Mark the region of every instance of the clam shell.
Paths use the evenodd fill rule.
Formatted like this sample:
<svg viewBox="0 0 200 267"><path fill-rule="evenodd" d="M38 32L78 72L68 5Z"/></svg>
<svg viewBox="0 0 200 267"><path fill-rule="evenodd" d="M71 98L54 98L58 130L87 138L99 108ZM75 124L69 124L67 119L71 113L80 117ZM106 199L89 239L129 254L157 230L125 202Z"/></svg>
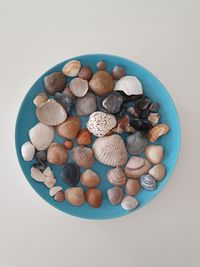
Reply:
<svg viewBox="0 0 200 267"><path fill-rule="evenodd" d="M134 95L138 95L143 94L143 90L141 82L134 76L124 76L124 77L120 79L120 80L116 82L114 89L114 91L122 91L127 95L129 96Z"/></svg>
<svg viewBox="0 0 200 267"><path fill-rule="evenodd" d="M38 107L48 100L48 96L44 93L43 92L39 93L34 99L33 102L36 107Z"/></svg>
<svg viewBox="0 0 200 267"><path fill-rule="evenodd" d="M165 124L159 124L155 126L149 131L148 135L148 139L150 142L154 142L161 136L165 134L169 131L169 126Z"/></svg>
<svg viewBox="0 0 200 267"><path fill-rule="evenodd" d="M139 179L128 179L125 187L126 194L129 195L133 196L137 194L140 190L140 184L138 180Z"/></svg>
<svg viewBox="0 0 200 267"><path fill-rule="evenodd" d="M121 188L116 186L107 190L107 194L109 202L113 205L116 205L120 203L123 197L123 193Z"/></svg>
<svg viewBox="0 0 200 267"><path fill-rule="evenodd" d="M52 143L49 147L47 151L47 161L52 164L60 165L64 164L65 161L67 161L68 157L67 151L66 151L65 147L61 144L56 143Z"/></svg>
<svg viewBox="0 0 200 267"><path fill-rule="evenodd" d="M118 135L115 134L110 136L98 138L95 140L92 147L94 155L97 160L103 164L115 167L120 166L122 166L126 164L128 158L127 151L122 138Z"/></svg>
<svg viewBox="0 0 200 267"><path fill-rule="evenodd" d="M52 177L45 177L44 184L45 184L47 188L52 188L56 183L56 179Z"/></svg>
<svg viewBox="0 0 200 267"><path fill-rule="evenodd" d="M64 65L64 66L62 70L62 71L66 76L73 77L77 76L81 68L81 64L80 61L76 60L72 60L68 62Z"/></svg>
<svg viewBox="0 0 200 267"><path fill-rule="evenodd" d="M79 206L83 205L83 204L85 201L85 197L83 189L80 187L72 187L74 188L69 188L65 190L65 199L71 204L75 206Z"/></svg>
<svg viewBox="0 0 200 267"><path fill-rule="evenodd" d="M34 157L35 152L35 148L29 141L25 143L21 146L21 152L22 156L25 161L31 161Z"/></svg>
<svg viewBox="0 0 200 267"><path fill-rule="evenodd" d="M147 173L151 167L151 166L150 162L146 159L140 157L136 157L134 156L130 158L126 165L124 170L126 175L130 178L138 178L143 175Z"/></svg>
<svg viewBox="0 0 200 267"><path fill-rule="evenodd" d="M73 163L66 163L62 168L60 172L60 176L62 177L63 182L70 185L70 186L74 186L79 182L80 176L80 168L77 164Z"/></svg>
<svg viewBox="0 0 200 267"><path fill-rule="evenodd" d="M44 182L45 178L45 175L38 169L34 167L32 167L31 170L31 177L36 181L40 182Z"/></svg>
<svg viewBox="0 0 200 267"><path fill-rule="evenodd" d="M92 70L89 68L91 67L85 66L83 67L82 67L78 74L78 77L89 81L91 79L92 75Z"/></svg>
<svg viewBox="0 0 200 267"><path fill-rule="evenodd" d="M120 167L118 167L108 170L107 174L106 175L108 180L110 184L112 184L116 186L121 186L125 185L126 181L126 177L124 172L123 171Z"/></svg>
<svg viewBox="0 0 200 267"><path fill-rule="evenodd" d="M31 142L37 150L43 150L47 149L52 142L54 137L54 131L53 127L49 126L46 125L40 122L34 126L34 127L29 130L29 137Z"/></svg>
<svg viewBox="0 0 200 267"><path fill-rule="evenodd" d="M92 113L96 111L97 107L96 102L96 98L94 94L90 92L89 92L84 96L82 97L77 99L75 106L76 114L82 116L90 115Z"/></svg>
<svg viewBox="0 0 200 267"><path fill-rule="evenodd" d="M72 158L77 165L83 168L87 168L86 169L91 167L94 161L94 159L93 152L91 148L89 148L82 146L77 146L73 148L71 152Z"/></svg>
<svg viewBox="0 0 200 267"><path fill-rule="evenodd" d="M146 157L151 163L156 164L160 163L162 161L163 157L163 147L159 145L150 145L146 147L145 152L144 152Z"/></svg>
<svg viewBox="0 0 200 267"><path fill-rule="evenodd" d="M156 182L152 176L148 174L141 176L140 179L140 184L143 188L147 190L152 191L156 189Z"/></svg>
<svg viewBox="0 0 200 267"><path fill-rule="evenodd" d="M62 187L60 186L55 186L51 188L50 189L50 193L49 191L50 196L52 196L56 195L56 193L62 190Z"/></svg>
<svg viewBox="0 0 200 267"><path fill-rule="evenodd" d="M60 72L54 72L50 74L46 76L45 75L44 82L45 89L49 95L53 95L57 92L61 92L64 88L66 83L66 78L64 74Z"/></svg>
<svg viewBox="0 0 200 267"><path fill-rule="evenodd" d="M113 79L111 75L107 72L104 70L100 70L95 73L94 74L92 78L89 83L89 85L91 89L96 95L101 96L105 94L113 91Z"/></svg>
<svg viewBox="0 0 200 267"><path fill-rule="evenodd" d="M80 119L76 116L70 116L66 121L56 127L56 131L58 135L65 138L72 139L76 138L77 135L80 129L81 125Z"/></svg>
<svg viewBox="0 0 200 267"><path fill-rule="evenodd" d="M100 190L95 188L89 188L86 193L86 200L91 207L95 208L99 208L102 202L102 194Z"/></svg>
<svg viewBox="0 0 200 267"><path fill-rule="evenodd" d="M163 164L158 164L154 166L149 170L149 174L157 181L161 181L164 177L166 172L165 167Z"/></svg>
<svg viewBox="0 0 200 267"><path fill-rule="evenodd" d="M94 135L98 137L100 137L104 136L113 128L114 128L117 122L115 117L113 115L104 113L105 112L98 111L93 113L89 116L89 119L87 123L87 127L90 132Z"/></svg>
<svg viewBox="0 0 200 267"><path fill-rule="evenodd" d="M144 150L148 143L148 141L146 137L142 136L140 132L137 132L127 137L127 148L128 152L134 155L136 155L141 154Z"/></svg>
<svg viewBox="0 0 200 267"><path fill-rule="evenodd" d="M91 134L87 129L83 128L84 129L81 129L76 139L77 144L80 145L89 145L91 142Z"/></svg>
<svg viewBox="0 0 200 267"><path fill-rule="evenodd" d="M82 173L80 177L80 181L84 186L89 187L96 187L99 183L100 185L100 179L98 175L92 170L91 169L87 169L84 173Z"/></svg>
<svg viewBox="0 0 200 267"><path fill-rule="evenodd" d="M51 99L44 103L40 106L36 108L36 115L38 119L38 120L47 125L51 126L55 126L60 124L66 120L67 116L67 114L63 106L53 99Z"/></svg>
<svg viewBox="0 0 200 267"><path fill-rule="evenodd" d="M130 196L125 196L122 201L121 203L121 207L126 210L129 211L134 209L138 206L138 202L134 197Z"/></svg>
<svg viewBox="0 0 200 267"><path fill-rule="evenodd" d="M81 97L85 96L89 88L89 86L88 81L78 77L73 79L72 79L69 85L70 87L70 89L73 95L75 95L77 97Z"/></svg>

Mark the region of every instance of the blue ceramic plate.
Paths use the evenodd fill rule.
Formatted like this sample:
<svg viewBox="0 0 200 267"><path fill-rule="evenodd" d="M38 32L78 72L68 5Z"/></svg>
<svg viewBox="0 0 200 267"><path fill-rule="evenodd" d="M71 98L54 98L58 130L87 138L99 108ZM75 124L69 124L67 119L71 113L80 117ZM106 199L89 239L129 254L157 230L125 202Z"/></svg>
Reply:
<svg viewBox="0 0 200 267"><path fill-rule="evenodd" d="M107 66L107 70L110 72L117 63L125 69L127 75L134 75L141 81L144 90L144 94L154 101L160 103L161 107L159 111L161 115L161 123L165 123L170 126L170 130L168 134L158 139L158 143L164 147L164 158L163 162L166 167L166 175L163 181L159 182L156 190L152 192L142 189L136 196L139 203L138 208L142 207L158 194L168 181L173 170L178 156L180 143L180 127L177 112L174 104L169 94L165 88L156 77L151 74L148 70L130 60L116 56L101 54L93 54L80 56L72 59L74 59L80 60L82 65L89 65L95 72L97 61L104 60ZM122 209L120 205L116 206L112 206L107 200L106 191L110 186L107 181L105 175L109 167L103 165L97 162L96 161L92 168L101 176L101 183L99 186L103 193L103 202L100 208L96 209L91 208L86 202L82 207L74 207L65 201L61 203L56 202L53 198L49 196L49 191L44 185L33 180L30 175L30 169L33 162L25 162L22 157L20 150L23 143L29 140L28 133L29 129L33 127L37 122L33 100L37 93L44 90L43 77L55 71L60 71L65 63L71 59L69 59L55 66L42 75L34 84L28 92L23 101L20 108L17 119L15 137L18 160L26 178L30 184L39 195L50 204L56 208L66 213L79 217L91 219L107 219L119 217L131 213ZM54 166L50 166L53 170L57 179L57 184L62 186L64 189L68 186L63 183L59 173L60 167ZM82 117L82 128L84 127L88 117ZM63 139L56 136L54 140L62 143Z"/></svg>

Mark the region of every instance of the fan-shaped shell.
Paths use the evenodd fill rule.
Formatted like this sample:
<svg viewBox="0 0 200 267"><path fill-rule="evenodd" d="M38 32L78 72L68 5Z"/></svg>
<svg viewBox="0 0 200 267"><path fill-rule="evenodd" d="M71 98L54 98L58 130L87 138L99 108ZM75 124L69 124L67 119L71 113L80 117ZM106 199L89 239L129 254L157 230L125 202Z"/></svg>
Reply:
<svg viewBox="0 0 200 267"><path fill-rule="evenodd" d="M146 175L144 175L140 177L140 182L141 186L147 190L152 191L156 189L156 182L152 176L148 174Z"/></svg>
<svg viewBox="0 0 200 267"><path fill-rule="evenodd" d="M148 141L146 137L142 136L140 132L137 132L133 134L128 136L127 139L127 148L128 152L134 155L137 155L143 152L148 143Z"/></svg>
<svg viewBox="0 0 200 267"><path fill-rule="evenodd" d="M122 201L121 203L121 207L126 210L129 211L134 209L138 206L138 202L134 197L130 196L125 196Z"/></svg>
<svg viewBox="0 0 200 267"><path fill-rule="evenodd" d="M29 141L25 143L24 143L21 148L21 152L22 156L25 161L31 161L33 159L35 152L35 148Z"/></svg>
<svg viewBox="0 0 200 267"><path fill-rule="evenodd" d="M48 96L43 92L39 93L34 99L33 102L36 107L38 107L42 104L48 100Z"/></svg>
<svg viewBox="0 0 200 267"><path fill-rule="evenodd" d="M94 155L97 160L103 164L115 167L120 166L122 166L126 164L128 158L127 151L122 138L118 135L115 134L110 136L98 138L94 141L92 148L93 148Z"/></svg>
<svg viewBox="0 0 200 267"><path fill-rule="evenodd" d="M94 158L92 149L84 146L77 146L72 149L71 154L74 161L79 166L83 168L90 168L92 165L94 161Z"/></svg>
<svg viewBox="0 0 200 267"><path fill-rule="evenodd" d="M109 182L110 183L116 186L121 186L125 185L126 181L126 177L124 172L123 171L120 167L117 167L109 170L108 171L106 175Z"/></svg>
<svg viewBox="0 0 200 267"><path fill-rule="evenodd" d="M76 112L77 115L84 116L88 115L96 111L97 107L96 103L96 99L95 95L91 92L88 92L85 96L81 97L76 100L75 108Z"/></svg>
<svg viewBox="0 0 200 267"><path fill-rule="evenodd" d="M99 208L100 204L101 206L102 200L102 194L100 190L95 188L89 188L86 193L86 200L91 207L95 208Z"/></svg>
<svg viewBox="0 0 200 267"><path fill-rule="evenodd" d="M146 159L140 157L136 157L134 156L130 158L125 167L125 174L130 178L138 178L143 175L147 173L151 167L151 166L150 162Z"/></svg>
<svg viewBox="0 0 200 267"><path fill-rule="evenodd" d="M141 82L134 76L125 76L120 79L120 80L116 82L114 89L114 91L122 91L127 95L129 96L134 95L138 95L143 94L143 90Z"/></svg>
<svg viewBox="0 0 200 267"><path fill-rule="evenodd" d="M61 144L56 143L52 143L49 147L47 153L47 161L52 164L60 165L64 164L65 160L66 162L68 158L68 155L65 147Z"/></svg>
<svg viewBox="0 0 200 267"><path fill-rule="evenodd" d="M83 205L83 204L85 201L85 195L83 189L80 187L71 187L73 188L69 188L65 190L65 199L71 204L75 206L79 206Z"/></svg>
<svg viewBox="0 0 200 267"><path fill-rule="evenodd" d="M76 60L72 60L68 62L64 65L64 66L62 70L62 71L66 76L73 77L77 76L81 68L81 64L80 61Z"/></svg>
<svg viewBox="0 0 200 267"><path fill-rule="evenodd" d="M29 130L29 137L31 142L37 150L43 150L47 149L52 142L54 137L54 131L53 127L49 126L46 125L40 122L34 126L34 127Z"/></svg>
<svg viewBox="0 0 200 267"><path fill-rule="evenodd" d="M49 99L48 101L44 103L40 106L36 108L36 115L38 119L38 120L47 125L51 126L55 126L60 124L66 120L67 116L67 114L63 106L53 99Z"/></svg>
<svg viewBox="0 0 200 267"><path fill-rule="evenodd" d="M56 131L58 135L65 138L72 139L76 138L77 135L80 129L81 124L80 119L76 116L69 116L66 121L56 127Z"/></svg>
<svg viewBox="0 0 200 267"><path fill-rule="evenodd" d="M160 163L162 161L163 157L163 147L159 145L150 145L146 147L145 152L144 152L146 157L151 163L156 164Z"/></svg>
<svg viewBox="0 0 200 267"><path fill-rule="evenodd" d="M100 137L104 136L113 128L114 128L117 122L115 117L113 115L104 113L105 112L98 111L93 113L89 116L89 119L87 125L88 130L94 135L98 137Z"/></svg>
<svg viewBox="0 0 200 267"><path fill-rule="evenodd" d="M91 169L87 169L84 173L81 174L80 178L80 182L87 187L96 187L99 183L100 185L100 179L98 175L92 170Z"/></svg>
<svg viewBox="0 0 200 267"><path fill-rule="evenodd" d="M107 71L103 70L100 70L93 74L91 81L90 79L89 85L91 89L96 95L101 96L112 91L113 91L113 79L111 75Z"/></svg>
<svg viewBox="0 0 200 267"><path fill-rule="evenodd" d="M154 166L149 170L149 174L157 181L160 181L164 178L166 170L165 172L165 166L162 164L158 164Z"/></svg>
<svg viewBox="0 0 200 267"><path fill-rule="evenodd" d="M121 188L116 186L107 190L107 194L109 202L113 205L116 205L120 203L123 197L123 193Z"/></svg>
<svg viewBox="0 0 200 267"><path fill-rule="evenodd" d="M77 97L81 97L85 96L89 88L89 86L88 81L78 77L73 79L72 79L69 86L70 86L70 89L73 95L75 95Z"/></svg>

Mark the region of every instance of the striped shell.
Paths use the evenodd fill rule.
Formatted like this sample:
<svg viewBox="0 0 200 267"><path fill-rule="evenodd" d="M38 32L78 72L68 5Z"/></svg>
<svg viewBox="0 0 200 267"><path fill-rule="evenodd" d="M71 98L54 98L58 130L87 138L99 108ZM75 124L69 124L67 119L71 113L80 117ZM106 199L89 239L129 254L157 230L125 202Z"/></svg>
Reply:
<svg viewBox="0 0 200 267"><path fill-rule="evenodd" d="M166 170L165 171L165 166L162 164L158 164L154 166L149 170L149 174L157 181L160 181L164 178Z"/></svg>
<svg viewBox="0 0 200 267"><path fill-rule="evenodd" d="M106 175L109 182L110 183L116 186L121 186L125 185L126 181L126 177L124 172L123 171L120 167L117 167L109 170L108 171Z"/></svg>
<svg viewBox="0 0 200 267"><path fill-rule="evenodd" d="M136 155L141 154L144 150L148 143L148 141L146 137L142 136L140 132L137 132L127 137L127 148L128 152L134 155Z"/></svg>
<svg viewBox="0 0 200 267"><path fill-rule="evenodd" d="M146 175L144 175L140 177L140 184L143 188L147 190L152 191L156 189L156 182L152 176L148 174Z"/></svg>
<svg viewBox="0 0 200 267"><path fill-rule="evenodd" d="M36 109L36 115L38 119L38 120L47 125L51 126L55 126L60 124L66 120L67 116L67 114L63 106L53 99L49 99L49 100L38 107Z"/></svg>
<svg viewBox="0 0 200 267"><path fill-rule="evenodd" d="M122 166L126 164L128 158L127 151L122 138L118 135L114 134L114 135L98 138L95 140L92 147L94 155L97 160L103 164L115 167L120 166Z"/></svg>
<svg viewBox="0 0 200 267"><path fill-rule="evenodd" d="M146 157L151 163L156 164L160 163L162 161L163 157L163 147L159 145L150 145L146 147L145 152L144 152Z"/></svg>
<svg viewBox="0 0 200 267"><path fill-rule="evenodd" d="M130 178L138 178L143 175L147 173L151 167L151 166L150 162L146 159L140 157L136 157L134 156L130 158L125 167L125 174Z"/></svg>

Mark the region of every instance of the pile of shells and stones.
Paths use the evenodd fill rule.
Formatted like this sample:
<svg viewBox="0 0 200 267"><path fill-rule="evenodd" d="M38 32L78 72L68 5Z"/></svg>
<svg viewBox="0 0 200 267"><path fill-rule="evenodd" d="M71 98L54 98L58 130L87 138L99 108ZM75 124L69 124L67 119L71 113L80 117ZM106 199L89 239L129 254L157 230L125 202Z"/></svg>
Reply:
<svg viewBox="0 0 200 267"><path fill-rule="evenodd" d="M137 207L139 203L134 196L139 192L141 187L147 190L155 190L158 182L165 177L165 166L161 163L163 158L163 146L153 144L158 138L169 131L169 127L165 124L159 124L159 104L151 101L148 97L144 96L141 82L134 76L126 76L125 71L121 66L116 65L110 73L106 71L106 65L103 60L96 63L97 70L94 74L89 66L82 66L78 60L72 60L63 66L62 72L54 72L44 77L44 91L35 96L33 102L36 107L36 115L38 123L28 131L30 140L23 144L21 148L22 157L26 161L34 160L31 170L31 177L36 181L42 183L50 190L49 194L58 202L66 201L75 206L80 206L86 201L91 207L96 208L100 207L102 202L102 191L96 187L102 182L99 176L92 168L94 160L111 167L105 175L112 187L107 189L108 200L113 206L121 203L121 207L126 210L131 210ZM60 165L60 175L63 181L68 185L66 190L57 184L55 176L48 163ZM88 116L87 128L81 129L81 123L80 116ZM55 134L65 139L62 144L53 142ZM71 153L73 162L68 162L68 153ZM91 140L92 135L96 137L92 145ZM127 158L129 152L132 156ZM77 186L78 183L85 186ZM145 157L140 156L143 152Z"/></svg>

